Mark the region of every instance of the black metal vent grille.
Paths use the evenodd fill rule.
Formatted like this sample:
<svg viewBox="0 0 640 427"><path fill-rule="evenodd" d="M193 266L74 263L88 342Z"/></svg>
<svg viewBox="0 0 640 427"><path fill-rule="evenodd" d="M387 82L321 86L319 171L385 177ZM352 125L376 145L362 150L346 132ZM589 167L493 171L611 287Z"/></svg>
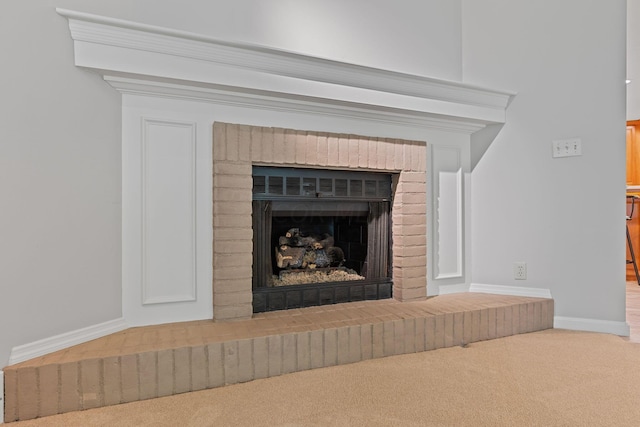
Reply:
<svg viewBox="0 0 640 427"><path fill-rule="evenodd" d="M314 198L377 201L389 201L391 197L391 178L390 174L342 171L269 167L261 167L255 166L253 170L253 200L299 199L310 199Z"/></svg>

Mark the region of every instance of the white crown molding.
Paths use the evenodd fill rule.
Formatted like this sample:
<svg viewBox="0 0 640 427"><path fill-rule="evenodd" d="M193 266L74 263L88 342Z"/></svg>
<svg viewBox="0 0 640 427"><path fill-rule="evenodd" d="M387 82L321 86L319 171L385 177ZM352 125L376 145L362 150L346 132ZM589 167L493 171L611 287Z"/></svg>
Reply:
<svg viewBox="0 0 640 427"><path fill-rule="evenodd" d="M237 106L274 111L281 111L312 114L326 116L343 117L400 125L470 134L484 128L485 124L442 117L432 117L423 113L408 111L392 111L371 107L365 108L355 104L328 102L326 100L295 97L288 97L282 94L247 92L220 87L212 84L186 85L181 82L160 81L151 79L139 79L119 76L105 75L104 80L121 93L138 95L153 96L170 99L178 99L216 104Z"/></svg>
<svg viewBox="0 0 640 427"><path fill-rule="evenodd" d="M563 329L601 333L607 333L625 337L630 335L630 325L626 322L584 318L579 318L556 316L554 318L554 328L559 329Z"/></svg>
<svg viewBox="0 0 640 427"><path fill-rule="evenodd" d="M537 288L513 286L497 285L487 284L471 283L469 290L469 292L484 293L503 295L520 296L524 297L545 298L551 299L552 297L550 290L543 288Z"/></svg>
<svg viewBox="0 0 640 427"><path fill-rule="evenodd" d="M8 365L12 365L18 363L75 345L79 344L111 334L128 328L128 323L122 318L114 320L72 331L26 344L17 346L12 349Z"/></svg>
<svg viewBox="0 0 640 427"><path fill-rule="evenodd" d="M105 76L131 77L137 80L171 79L179 81L192 92L205 92L205 98L211 96L212 84L227 91L258 91L271 97L287 98L300 97L306 102L352 109L356 115L363 110L378 114L383 109L392 115L411 116L418 121L430 122L434 119L463 123L481 128L488 124L505 123L506 109L514 94L475 86L319 58L261 46L220 40L197 34L63 9L56 9L59 14L67 18L74 45L76 65L92 69ZM155 85L156 91L163 86Z"/></svg>

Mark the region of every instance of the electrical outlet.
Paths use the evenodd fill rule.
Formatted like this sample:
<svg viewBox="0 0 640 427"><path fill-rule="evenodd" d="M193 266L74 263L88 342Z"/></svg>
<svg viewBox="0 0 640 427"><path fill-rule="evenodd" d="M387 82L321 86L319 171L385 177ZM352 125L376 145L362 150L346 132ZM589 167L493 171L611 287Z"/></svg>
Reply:
<svg viewBox="0 0 640 427"><path fill-rule="evenodd" d="M582 155L582 147L580 138L575 138L571 139L561 140L556 140L552 141L553 148L552 157L556 158L561 157L578 156Z"/></svg>
<svg viewBox="0 0 640 427"><path fill-rule="evenodd" d="M514 279L519 280L525 280L527 277L527 266L526 262L515 262L514 265Z"/></svg>

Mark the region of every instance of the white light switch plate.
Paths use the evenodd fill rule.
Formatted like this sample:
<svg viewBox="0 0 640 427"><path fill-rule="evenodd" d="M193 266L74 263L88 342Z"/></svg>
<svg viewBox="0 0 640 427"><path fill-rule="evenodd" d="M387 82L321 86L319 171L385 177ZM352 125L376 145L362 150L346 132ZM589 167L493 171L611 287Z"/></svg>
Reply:
<svg viewBox="0 0 640 427"><path fill-rule="evenodd" d="M582 147L580 138L572 138L574 139L556 140L552 141L552 146L553 150L552 155L555 158L563 157L578 156L582 155Z"/></svg>

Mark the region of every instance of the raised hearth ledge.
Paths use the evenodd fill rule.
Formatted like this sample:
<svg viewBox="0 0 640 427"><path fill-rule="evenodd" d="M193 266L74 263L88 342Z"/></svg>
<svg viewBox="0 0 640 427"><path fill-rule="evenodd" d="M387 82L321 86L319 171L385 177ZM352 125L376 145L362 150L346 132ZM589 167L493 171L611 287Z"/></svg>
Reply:
<svg viewBox="0 0 640 427"><path fill-rule="evenodd" d="M318 58L271 48L215 39L207 36L57 8L57 12L68 19L76 66L96 72L122 94L123 118L123 317L133 326L213 318L213 232L212 228L213 122L361 136L371 139L421 141L426 169L427 273L423 278L428 295L438 295L440 286L469 290L470 217L467 212L471 196L468 180L473 165L490 144L490 138L506 120L506 109L514 95L508 92ZM247 304L242 294L228 294L226 298Z"/></svg>

